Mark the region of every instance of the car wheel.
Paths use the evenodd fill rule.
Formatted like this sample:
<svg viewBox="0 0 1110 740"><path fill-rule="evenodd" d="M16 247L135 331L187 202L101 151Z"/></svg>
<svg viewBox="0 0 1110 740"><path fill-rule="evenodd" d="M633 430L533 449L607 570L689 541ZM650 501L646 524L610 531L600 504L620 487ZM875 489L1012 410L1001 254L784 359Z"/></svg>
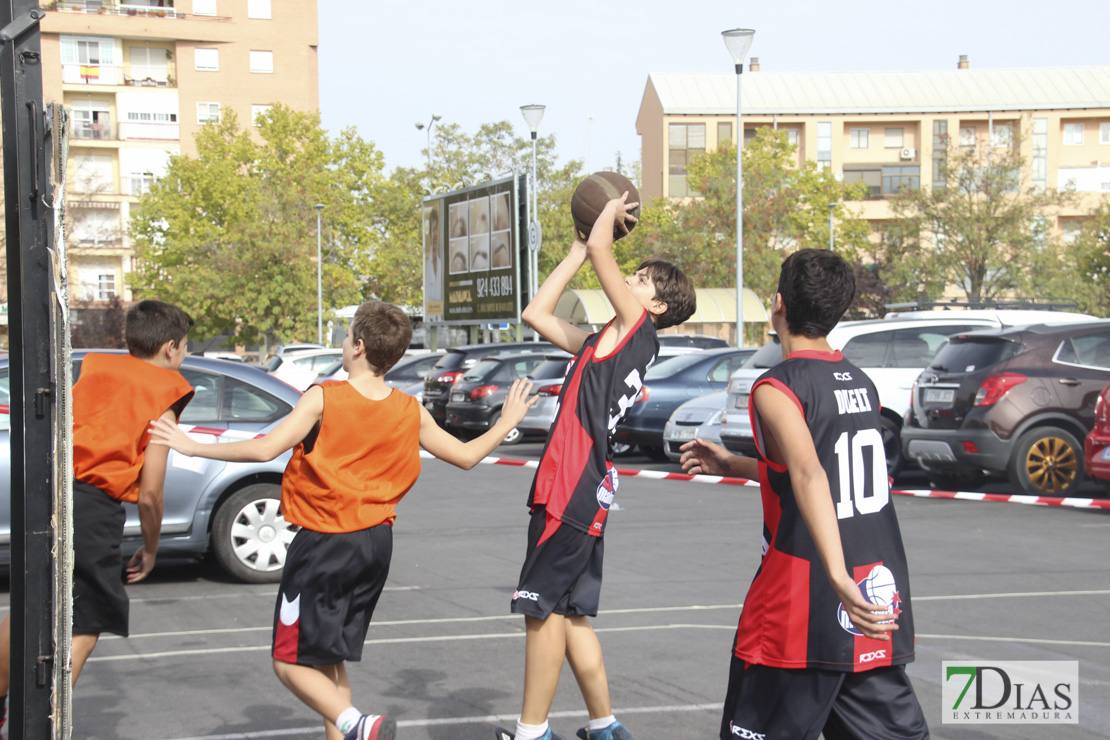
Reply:
<svg viewBox="0 0 1110 740"><path fill-rule="evenodd" d="M1060 427L1046 426L1032 429L1021 436L1016 443L1008 469L1010 483L1028 495L1068 497L1079 488L1083 478L1082 445L1072 433Z"/></svg>
<svg viewBox="0 0 1110 740"><path fill-rule="evenodd" d="M521 442L524 434L517 428L513 428L505 437L500 444L507 445L515 445ZM501 417L501 412L497 411L491 416L489 422L491 428L497 424Z"/></svg>
<svg viewBox="0 0 1110 740"><path fill-rule="evenodd" d="M216 559L227 572L239 580L251 583L267 583L280 581L288 547L299 528L286 522L279 512L280 486L271 483L249 485L234 493L222 503L215 513L212 528L213 549Z"/></svg>
<svg viewBox="0 0 1110 740"><path fill-rule="evenodd" d="M619 442L612 442L612 453L614 457L619 456L623 456L631 453L634 448L631 444Z"/></svg>
<svg viewBox="0 0 1110 740"><path fill-rule="evenodd" d="M984 483L985 478L982 474L974 473L952 474L941 474L929 471L930 484L935 490L956 491L975 491Z"/></svg>
<svg viewBox="0 0 1110 740"><path fill-rule="evenodd" d="M881 430L889 477L895 477L901 472L904 465L904 459L901 452L900 427L896 422L882 415L881 420Z"/></svg>

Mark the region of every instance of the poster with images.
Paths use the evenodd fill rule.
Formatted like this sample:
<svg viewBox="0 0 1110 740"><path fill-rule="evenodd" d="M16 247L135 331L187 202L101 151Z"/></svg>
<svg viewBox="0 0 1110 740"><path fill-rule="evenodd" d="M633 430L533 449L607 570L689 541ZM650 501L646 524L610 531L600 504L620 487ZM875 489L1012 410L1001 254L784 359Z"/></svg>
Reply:
<svg viewBox="0 0 1110 740"><path fill-rule="evenodd" d="M433 201L424 206L423 212L424 268L424 315L426 319L442 318L444 311L443 301L445 276L445 259L443 234L442 201Z"/></svg>
<svg viewBox="0 0 1110 740"><path fill-rule="evenodd" d="M438 324L471 324L489 321L506 322L519 321L522 259L513 256L520 251L521 218L520 178L511 177L452 192L425 198L425 239L430 238L432 213L441 220L441 244L445 245L444 260L438 267L444 272L439 304L434 300L436 287L429 284L428 276L434 273L434 266L425 263L425 317ZM438 307L441 313L431 312Z"/></svg>

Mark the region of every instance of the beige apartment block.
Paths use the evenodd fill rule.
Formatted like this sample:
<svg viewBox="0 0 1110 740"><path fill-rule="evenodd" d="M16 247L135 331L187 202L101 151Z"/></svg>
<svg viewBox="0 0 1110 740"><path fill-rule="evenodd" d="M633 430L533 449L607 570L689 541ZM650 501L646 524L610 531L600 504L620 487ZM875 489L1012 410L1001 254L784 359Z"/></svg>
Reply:
<svg viewBox="0 0 1110 740"><path fill-rule="evenodd" d="M870 188L870 197L849 207L877 226L893 216L886 198L904 187L930 187L945 162L947 147L1007 147L1019 136L1028 166L1024 176L1033 188L1075 189L1079 194L1076 205L1059 215L1056 225L1066 238L1076 233L1083 216L1110 197L1110 66L972 70L963 56L955 69L936 71L803 73L760 71L757 58L742 76L741 98L744 139L749 140L761 126L784 130L797 149L798 164L809 159L850 181L864 181ZM687 165L697 154L736 140L736 77L734 72L712 73L654 73L649 76L636 123L642 142L642 195L645 199L693 197L686 182Z"/></svg>
<svg viewBox="0 0 1110 740"><path fill-rule="evenodd" d="M234 111L243 127L251 127L256 116L278 101L297 110L314 111L319 109L317 3L313 0L62 0L42 3L47 12L41 24L45 100L64 101L71 119L67 180L70 299L81 305L131 297L125 279L134 258L127 227L130 214L150 185L163 174L171 155L195 155L194 137L201 127Z"/></svg>

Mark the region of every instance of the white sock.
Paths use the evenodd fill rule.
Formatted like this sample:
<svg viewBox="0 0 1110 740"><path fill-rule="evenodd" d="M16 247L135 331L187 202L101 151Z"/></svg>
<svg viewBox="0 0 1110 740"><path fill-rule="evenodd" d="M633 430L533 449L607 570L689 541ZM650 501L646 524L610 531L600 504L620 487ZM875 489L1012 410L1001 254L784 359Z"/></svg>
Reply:
<svg viewBox="0 0 1110 740"><path fill-rule="evenodd" d="M350 706L340 714L336 720L335 725L341 732L345 734L351 729L361 716L361 712L357 708Z"/></svg>
<svg viewBox="0 0 1110 740"><path fill-rule="evenodd" d="M588 729L592 731L604 729L608 727L616 721L614 715L610 715L606 717L595 719L591 719L588 724Z"/></svg>
<svg viewBox="0 0 1110 740"><path fill-rule="evenodd" d="M536 740L542 737L548 731L549 725L548 720L540 725L532 725L524 724L518 718L515 740Z"/></svg>

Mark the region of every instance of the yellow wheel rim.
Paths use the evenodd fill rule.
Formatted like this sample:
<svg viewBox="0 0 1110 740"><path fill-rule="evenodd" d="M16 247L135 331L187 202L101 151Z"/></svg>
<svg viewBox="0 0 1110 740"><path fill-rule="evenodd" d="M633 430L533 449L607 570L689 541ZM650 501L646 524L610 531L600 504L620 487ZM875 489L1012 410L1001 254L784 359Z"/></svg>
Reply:
<svg viewBox="0 0 1110 740"><path fill-rule="evenodd" d="M1027 454L1025 464L1028 477L1035 487L1046 494L1056 494L1068 488L1075 480L1079 471L1079 460L1076 450L1064 439L1057 437L1045 437L1036 441Z"/></svg>

